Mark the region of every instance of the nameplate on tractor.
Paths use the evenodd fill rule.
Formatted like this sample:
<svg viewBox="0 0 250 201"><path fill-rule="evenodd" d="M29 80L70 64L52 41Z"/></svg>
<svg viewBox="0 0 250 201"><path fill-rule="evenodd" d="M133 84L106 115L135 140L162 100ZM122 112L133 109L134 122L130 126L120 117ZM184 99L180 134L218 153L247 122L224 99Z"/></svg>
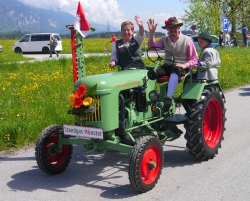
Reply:
<svg viewBox="0 0 250 201"><path fill-rule="evenodd" d="M90 127L79 126L71 125L63 125L64 135L71 136L79 137L84 138L96 139L103 140L103 129Z"/></svg>

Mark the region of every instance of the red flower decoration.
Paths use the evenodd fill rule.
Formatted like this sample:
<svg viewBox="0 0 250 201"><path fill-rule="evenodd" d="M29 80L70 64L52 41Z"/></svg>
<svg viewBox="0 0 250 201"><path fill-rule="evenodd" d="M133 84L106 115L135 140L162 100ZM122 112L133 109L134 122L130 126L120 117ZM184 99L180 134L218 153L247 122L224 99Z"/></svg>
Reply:
<svg viewBox="0 0 250 201"><path fill-rule="evenodd" d="M72 93L69 98L70 108L68 111L68 114L72 114L78 116L85 116L91 113L94 113L95 111L96 106L94 105L95 104L91 105L92 101L93 100L96 93L96 91L97 85L95 85L89 89L87 91L87 87L83 84L79 84L81 85L76 89L75 93Z"/></svg>
<svg viewBox="0 0 250 201"><path fill-rule="evenodd" d="M82 99L81 98L77 98L75 99L74 108L80 108L81 107L83 103L82 104Z"/></svg>
<svg viewBox="0 0 250 201"><path fill-rule="evenodd" d="M165 20L165 23L166 25L170 23L170 20Z"/></svg>
<svg viewBox="0 0 250 201"><path fill-rule="evenodd" d="M76 92L75 93L75 98L82 98L86 92L87 89L85 85L81 84L78 88Z"/></svg>

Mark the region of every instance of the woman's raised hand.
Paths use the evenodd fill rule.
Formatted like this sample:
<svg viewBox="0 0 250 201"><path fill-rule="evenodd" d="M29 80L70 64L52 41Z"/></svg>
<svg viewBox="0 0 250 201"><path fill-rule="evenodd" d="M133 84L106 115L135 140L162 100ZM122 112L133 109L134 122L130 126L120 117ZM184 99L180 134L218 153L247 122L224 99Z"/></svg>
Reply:
<svg viewBox="0 0 250 201"><path fill-rule="evenodd" d="M143 22L141 18L137 15L136 15L134 19L135 19L136 22L139 27L143 27Z"/></svg>

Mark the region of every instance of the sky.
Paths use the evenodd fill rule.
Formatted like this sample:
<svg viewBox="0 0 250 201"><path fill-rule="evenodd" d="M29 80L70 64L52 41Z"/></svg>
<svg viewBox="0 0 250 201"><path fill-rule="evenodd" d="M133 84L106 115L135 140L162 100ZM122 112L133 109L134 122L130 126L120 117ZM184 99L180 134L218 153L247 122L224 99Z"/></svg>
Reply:
<svg viewBox="0 0 250 201"><path fill-rule="evenodd" d="M174 16L178 18L184 15L184 9L188 9L188 5L179 0L80 0L81 3L88 21L107 25L111 25L120 29L120 26L123 21L129 20L135 23L134 16L136 15L140 16L143 21L145 30L147 30L147 23L149 18L153 18L158 25L156 30L163 32L165 31L160 27L164 25L164 21L170 17ZM17 0L31 6L39 8L50 9L60 9L69 13L75 16L79 0L44 0L40 1L28 0ZM182 27L189 30L191 30L187 27Z"/></svg>

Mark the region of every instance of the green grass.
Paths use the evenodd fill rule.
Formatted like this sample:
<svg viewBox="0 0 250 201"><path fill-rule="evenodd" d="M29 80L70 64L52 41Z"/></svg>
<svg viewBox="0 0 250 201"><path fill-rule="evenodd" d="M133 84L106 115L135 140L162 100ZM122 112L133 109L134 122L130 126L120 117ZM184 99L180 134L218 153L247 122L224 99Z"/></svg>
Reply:
<svg viewBox="0 0 250 201"><path fill-rule="evenodd" d="M0 40L0 45L2 46L3 50L4 51L0 52L0 66L2 62L3 63L10 62L22 61L26 61L31 60L30 58L26 58L21 55L23 54L15 54L12 50L12 45L17 41L13 40Z"/></svg>
<svg viewBox="0 0 250 201"><path fill-rule="evenodd" d="M102 53L104 52L104 48L108 49L111 53L112 45L109 41L110 41L110 39L104 38L95 38L93 39L83 39L83 49L85 53ZM1 64L1 62L18 61L29 60L31 59L24 58L23 59L22 54L17 54L13 53L12 48L13 44L18 41L16 40L0 40L0 46L1 44L3 48L3 52L2 53L0 52L1 57L0 62ZM71 54L71 40L69 39L62 39L63 52L62 50L60 53L61 54ZM142 48L144 52L145 49L145 46L147 42L147 40L144 41L146 42L142 44Z"/></svg>
<svg viewBox="0 0 250 201"><path fill-rule="evenodd" d="M22 64L13 61L25 60L22 55L13 53L12 50L5 47L6 43L0 42L3 46L4 50L0 55L0 108L0 151L23 147L35 142L41 130L49 125L55 124L74 123L74 116L67 114L69 106L69 96L72 92L73 86L72 63L71 59L61 58L58 60L48 60L41 62L36 62L32 63L26 62ZM250 83L250 48L245 48L237 48L219 49L219 51L222 62L219 72L219 80L223 90L225 90ZM111 72L108 66L110 56L104 56L102 57L95 57L85 58L87 75L100 74ZM144 58L146 65L154 65L146 58ZM90 48L84 52L95 50ZM103 42L98 49L102 49Z"/></svg>

